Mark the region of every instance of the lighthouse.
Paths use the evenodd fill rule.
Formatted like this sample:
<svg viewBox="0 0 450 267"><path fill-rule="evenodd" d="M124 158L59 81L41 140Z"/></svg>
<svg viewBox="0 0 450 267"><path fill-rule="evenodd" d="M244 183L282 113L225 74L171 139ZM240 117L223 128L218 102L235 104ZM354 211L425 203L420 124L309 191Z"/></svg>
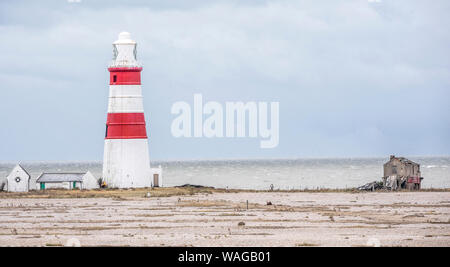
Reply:
<svg viewBox="0 0 450 267"><path fill-rule="evenodd" d="M143 105L143 100L141 84L141 75L142 68L137 59L137 43L131 39L131 35L127 32L123 32L119 34L118 40L113 43L113 60L108 67L110 75L108 108L104 148L103 173L103 178L108 188L129 188L150 187L153 183L153 174L150 168L148 141Z"/></svg>

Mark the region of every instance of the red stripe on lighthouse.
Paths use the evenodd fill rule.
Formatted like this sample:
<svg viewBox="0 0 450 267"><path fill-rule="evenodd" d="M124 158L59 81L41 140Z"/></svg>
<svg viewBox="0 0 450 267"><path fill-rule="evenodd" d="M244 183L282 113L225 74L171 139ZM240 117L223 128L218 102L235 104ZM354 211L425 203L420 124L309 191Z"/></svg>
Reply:
<svg viewBox="0 0 450 267"><path fill-rule="evenodd" d="M140 73L143 69L140 67L121 67L113 68L107 68L110 72L110 85L140 85L141 83L141 78Z"/></svg>
<svg viewBox="0 0 450 267"><path fill-rule="evenodd" d="M145 118L144 117L144 113L108 113L107 121L106 126L106 132L105 139L147 139Z"/></svg>

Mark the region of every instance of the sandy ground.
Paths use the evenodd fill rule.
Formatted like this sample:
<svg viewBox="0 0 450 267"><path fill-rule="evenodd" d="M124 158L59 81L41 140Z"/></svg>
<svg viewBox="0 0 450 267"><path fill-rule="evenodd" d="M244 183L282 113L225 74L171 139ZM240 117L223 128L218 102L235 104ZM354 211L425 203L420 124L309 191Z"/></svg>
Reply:
<svg viewBox="0 0 450 267"><path fill-rule="evenodd" d="M237 193L219 193L182 196L118 199L108 198L52 199L0 199L0 246L63 246L68 244L86 246L368 246L450 246L450 192L350 193L322 193L241 192ZM273 205L266 205L269 200Z"/></svg>

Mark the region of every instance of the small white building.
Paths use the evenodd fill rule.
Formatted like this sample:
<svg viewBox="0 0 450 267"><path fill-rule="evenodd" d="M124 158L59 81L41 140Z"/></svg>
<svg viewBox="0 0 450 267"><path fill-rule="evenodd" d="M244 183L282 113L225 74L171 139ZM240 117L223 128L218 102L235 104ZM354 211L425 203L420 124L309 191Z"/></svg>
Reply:
<svg viewBox="0 0 450 267"><path fill-rule="evenodd" d="M41 190L50 189L92 189L99 188L98 181L89 171L84 173L43 173L38 177L36 181L37 189Z"/></svg>
<svg viewBox="0 0 450 267"><path fill-rule="evenodd" d="M158 167L159 168L150 168L151 178L151 183L152 187L163 187L162 176L162 168L160 164Z"/></svg>
<svg viewBox="0 0 450 267"><path fill-rule="evenodd" d="M29 191L30 179L31 177L29 173L19 164L17 164L9 174L7 177L6 184L5 189L6 187L6 191L11 192L27 192Z"/></svg>

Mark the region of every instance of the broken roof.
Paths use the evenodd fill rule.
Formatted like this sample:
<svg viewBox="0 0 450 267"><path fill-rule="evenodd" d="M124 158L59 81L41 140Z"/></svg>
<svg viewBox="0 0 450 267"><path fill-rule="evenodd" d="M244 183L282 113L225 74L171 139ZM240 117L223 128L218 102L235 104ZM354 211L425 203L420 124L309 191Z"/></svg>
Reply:
<svg viewBox="0 0 450 267"><path fill-rule="evenodd" d="M391 158L389 162L394 159L396 159L403 163L408 164L410 164L419 165L419 164L403 157L394 157L392 158Z"/></svg>
<svg viewBox="0 0 450 267"><path fill-rule="evenodd" d="M83 178L83 176L87 173L43 173L37 178L36 182L45 182L49 183L56 182L82 182Z"/></svg>

